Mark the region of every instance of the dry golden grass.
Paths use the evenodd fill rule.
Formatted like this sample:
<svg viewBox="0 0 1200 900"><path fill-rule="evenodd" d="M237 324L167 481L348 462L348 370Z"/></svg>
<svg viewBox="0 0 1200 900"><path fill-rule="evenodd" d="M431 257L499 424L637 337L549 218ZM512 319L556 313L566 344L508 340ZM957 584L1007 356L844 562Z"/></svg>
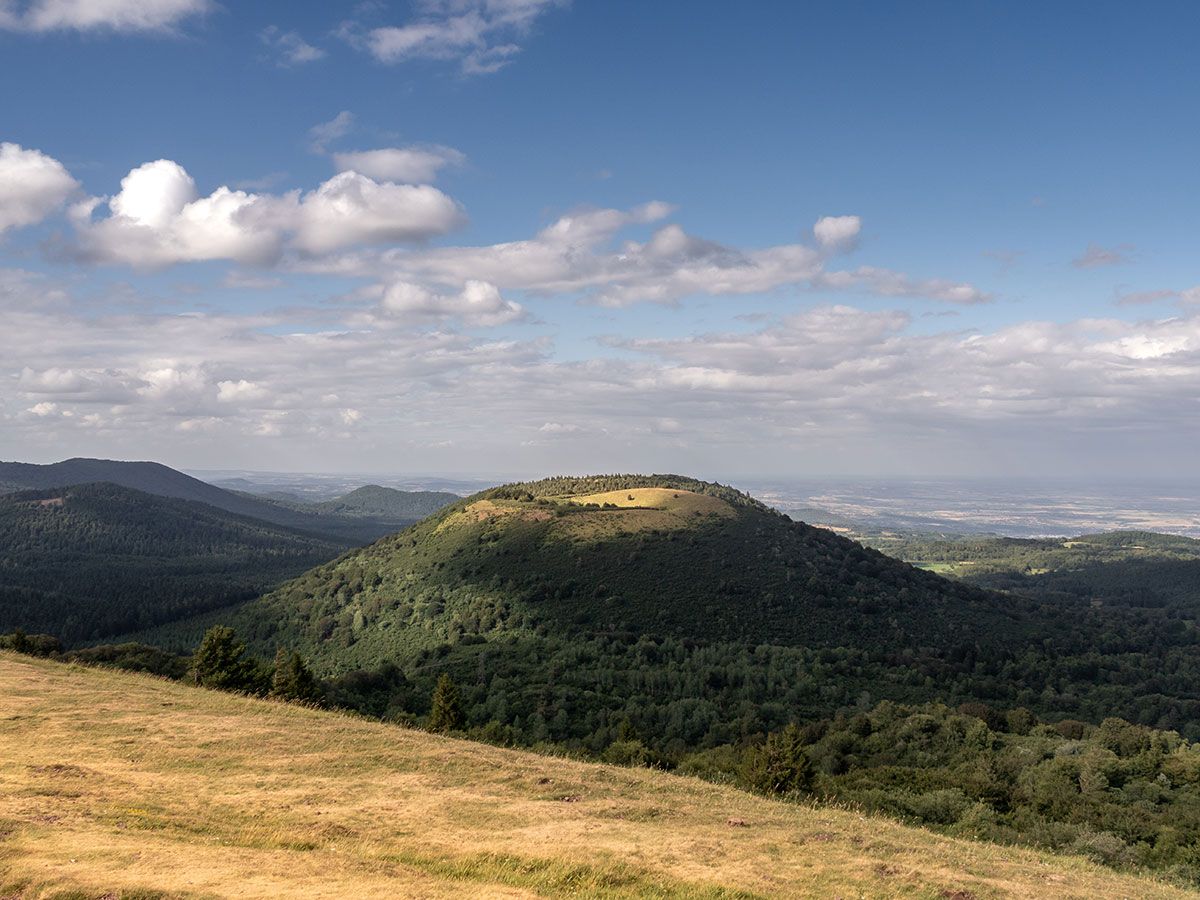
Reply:
<svg viewBox="0 0 1200 900"><path fill-rule="evenodd" d="M1186 892L1068 858L949 839L859 814L772 802L727 788L656 772L586 764L448 739L318 711L204 691L149 677L63 665L0 653L0 897L147 897L151 896L355 898L472 896L717 897L1121 898L1184 897Z"/></svg>
<svg viewBox="0 0 1200 900"><path fill-rule="evenodd" d="M651 487L573 496L566 498L569 502L581 504L611 504L618 507L662 510L685 516L694 514L731 516L736 513L727 502L718 498L690 491Z"/></svg>
<svg viewBox="0 0 1200 900"><path fill-rule="evenodd" d="M506 519L515 517L527 521L544 521L552 518L552 514L546 510L524 505L514 501L503 501L482 500L472 503L463 509L448 516L438 525L436 531L441 532L449 529L494 519Z"/></svg>
<svg viewBox="0 0 1200 900"><path fill-rule="evenodd" d="M608 505L618 508L590 511L583 515L573 515L556 524L556 532L577 540L601 540L641 531L682 529L716 517L731 517L736 515L734 508L721 499L689 491L651 487L557 498L562 503Z"/></svg>

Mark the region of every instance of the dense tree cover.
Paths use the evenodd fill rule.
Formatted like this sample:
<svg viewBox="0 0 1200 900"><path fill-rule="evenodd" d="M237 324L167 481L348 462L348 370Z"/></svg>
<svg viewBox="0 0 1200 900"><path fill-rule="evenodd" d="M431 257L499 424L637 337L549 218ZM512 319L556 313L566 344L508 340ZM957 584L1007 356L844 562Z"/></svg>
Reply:
<svg viewBox="0 0 1200 900"><path fill-rule="evenodd" d="M975 702L955 710L935 703L909 707L886 702L797 727L793 725L761 742L716 748L683 758L677 771L776 793L798 792L847 803L964 837L1032 845L1082 854L1114 866L1144 866L1166 871L1193 885L1200 884L1200 749L1173 732L1156 731L1110 716L1097 726L1069 720L1044 725L1025 709L1002 711Z"/></svg>
<svg viewBox="0 0 1200 900"><path fill-rule="evenodd" d="M91 641L246 601L291 576L340 553L342 545L193 502L159 497L120 487L100 484L0 495L0 631L17 627L56 634L67 643Z"/></svg>
<svg viewBox="0 0 1200 900"><path fill-rule="evenodd" d="M7 650L69 662L122 669L159 675L177 680L185 677L190 662L187 656L168 652L157 647L131 642L65 650L61 641L56 636L45 634L27 634L20 628L0 636L0 650Z"/></svg>
<svg viewBox="0 0 1200 900"><path fill-rule="evenodd" d="M377 485L366 485L336 499L310 504L308 508L321 513L356 518L378 518L404 521L406 525L423 518L460 499L456 494L437 491L402 491Z"/></svg>

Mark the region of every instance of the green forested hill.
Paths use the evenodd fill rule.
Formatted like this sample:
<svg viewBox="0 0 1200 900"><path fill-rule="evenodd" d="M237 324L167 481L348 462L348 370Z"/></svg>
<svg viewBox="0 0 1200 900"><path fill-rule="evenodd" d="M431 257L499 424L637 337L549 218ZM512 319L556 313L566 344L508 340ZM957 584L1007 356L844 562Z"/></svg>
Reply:
<svg viewBox="0 0 1200 900"><path fill-rule="evenodd" d="M364 544L399 530L422 517L425 513L416 512L402 515L377 515L359 511L348 515L224 489L197 479L158 463L150 462L75 458L48 465L13 462L0 462L0 494L7 490L45 489L92 483L110 483L162 497L196 501L236 515L247 516L287 528L303 530L330 540L352 544Z"/></svg>
<svg viewBox="0 0 1200 900"><path fill-rule="evenodd" d="M795 646L948 647L976 641L985 631L1007 640L1015 639L1020 620L994 596L919 570L820 529L792 522L736 491L669 476L642 478L556 480L494 489L464 500L414 527L309 573L245 610L241 617L260 636L292 641L327 666L371 665L458 638L501 632L587 637L646 633L681 639Z"/></svg>
<svg viewBox="0 0 1200 900"><path fill-rule="evenodd" d="M150 626L250 599L293 575L344 550L345 545L237 515L196 502L159 497L111 484L97 484L0 495L0 631L16 628L54 634L69 642L86 641Z"/></svg>

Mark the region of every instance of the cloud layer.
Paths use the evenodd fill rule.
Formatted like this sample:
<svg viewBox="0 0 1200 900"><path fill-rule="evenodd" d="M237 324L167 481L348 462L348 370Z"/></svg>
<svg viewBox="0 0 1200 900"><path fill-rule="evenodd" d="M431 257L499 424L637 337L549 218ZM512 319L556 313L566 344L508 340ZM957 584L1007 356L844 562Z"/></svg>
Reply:
<svg viewBox="0 0 1200 900"><path fill-rule="evenodd" d="M876 465L931 441L945 447L975 446L981 454L1009 448L1024 465L1108 446L1129 448L1151 440L1169 447L1191 447L1200 429L1200 315L1131 323L1113 319L1025 323L991 331L917 332L905 311L822 305L746 331L723 331L682 338L613 338L608 352L566 362L545 338L496 340L403 325L473 311L482 317L519 315L491 284L472 283L460 294L436 295L416 285L393 285L376 304L347 309L339 323L315 308L260 315L89 315L70 300L69 292L41 278L7 273L5 326L0 338L0 416L7 439L68 447L137 435L167 448L271 438L298 452L310 443L353 437L363 454L456 441L472 454L486 453L510 466L530 453L571 454L583 464L686 454L792 467L869 459ZM456 457L441 448L422 457L428 467Z"/></svg>
<svg viewBox="0 0 1200 900"><path fill-rule="evenodd" d="M183 21L211 11L216 6L209 0L29 0L0 0L0 28L34 32L65 31L168 32Z"/></svg>

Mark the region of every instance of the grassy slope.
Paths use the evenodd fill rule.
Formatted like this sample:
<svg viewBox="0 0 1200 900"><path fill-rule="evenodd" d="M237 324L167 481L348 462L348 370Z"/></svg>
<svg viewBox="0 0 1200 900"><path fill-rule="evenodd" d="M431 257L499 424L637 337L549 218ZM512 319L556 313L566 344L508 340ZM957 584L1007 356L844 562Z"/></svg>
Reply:
<svg viewBox="0 0 1200 900"><path fill-rule="evenodd" d="M674 896L1037 897L1185 897L1179 889L1099 868L1081 860L956 840L848 812L778 803L710 784L655 772L586 764L453 740L317 711L214 693L138 675L74 667L0 653L0 895L33 898L75 889L83 897L112 897L137 889L187 896L295 897L493 896Z"/></svg>

